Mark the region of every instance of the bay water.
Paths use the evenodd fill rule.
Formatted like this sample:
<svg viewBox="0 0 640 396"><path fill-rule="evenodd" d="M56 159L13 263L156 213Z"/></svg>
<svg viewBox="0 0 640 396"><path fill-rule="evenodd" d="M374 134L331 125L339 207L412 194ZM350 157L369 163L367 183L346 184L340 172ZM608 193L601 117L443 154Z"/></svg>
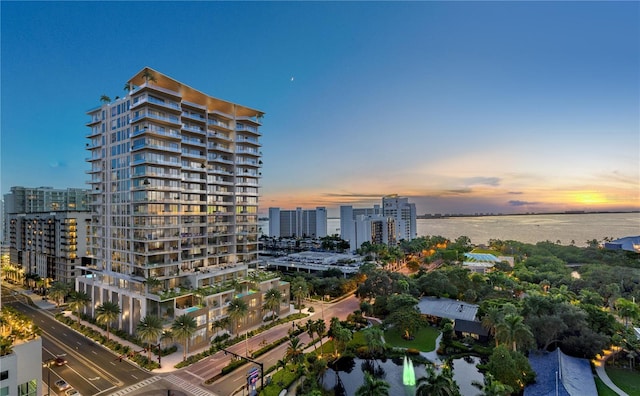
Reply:
<svg viewBox="0 0 640 396"><path fill-rule="evenodd" d="M618 239L623 237L640 235L640 213L636 212L620 213L541 214L464 217L455 217L431 219L417 219L417 236L441 236L453 241L461 236L469 237L473 245L487 244L490 239L511 240L533 244L544 241L558 242L563 245L587 246L587 242L595 239L601 242L606 238ZM340 218L327 218L327 235L340 234ZM260 222L261 232L268 236L268 220Z"/></svg>

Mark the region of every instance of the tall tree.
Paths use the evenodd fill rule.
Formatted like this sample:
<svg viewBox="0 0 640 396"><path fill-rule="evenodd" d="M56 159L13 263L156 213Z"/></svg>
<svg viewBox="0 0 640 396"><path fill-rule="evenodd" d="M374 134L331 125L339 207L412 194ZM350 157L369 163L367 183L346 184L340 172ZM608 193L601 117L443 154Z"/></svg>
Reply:
<svg viewBox="0 0 640 396"><path fill-rule="evenodd" d="M147 315L139 321L136 327L136 332L139 338L144 342L148 343L148 360L151 361L151 356L152 344L158 341L162 334L163 334L162 323L159 317L152 315Z"/></svg>
<svg viewBox="0 0 640 396"><path fill-rule="evenodd" d="M640 317L640 308L635 302L621 297L616 300L614 304L617 310L618 316L624 319L625 327L628 327L630 318L632 321Z"/></svg>
<svg viewBox="0 0 640 396"><path fill-rule="evenodd" d="M308 285L304 278L300 277L296 277L291 284L290 288L293 296L296 300L300 314L302 309L302 300L309 294L309 290Z"/></svg>
<svg viewBox="0 0 640 396"><path fill-rule="evenodd" d="M96 308L96 321L101 324L105 324L106 328L107 341L109 341L110 331L110 324L120 316L121 310L119 304L116 302L109 301L105 301Z"/></svg>
<svg viewBox="0 0 640 396"><path fill-rule="evenodd" d="M300 341L299 337L293 336L289 341L285 354L285 359L297 365L301 364L304 360L303 345L305 344Z"/></svg>
<svg viewBox="0 0 640 396"><path fill-rule="evenodd" d="M234 332L237 336L239 333L240 320L246 317L249 309L247 304L245 301L238 298L234 298L229 304L227 311L228 316L231 322L234 327Z"/></svg>
<svg viewBox="0 0 640 396"><path fill-rule="evenodd" d="M326 324L324 320L322 319L317 319L314 324L316 333L317 333L320 339L320 344L321 354L323 350L323 342L322 340L324 335L326 331Z"/></svg>
<svg viewBox="0 0 640 396"><path fill-rule="evenodd" d="M453 379L452 374L450 369L443 369L442 373L436 374L432 366L428 365L427 368L427 377L420 377L417 381L416 396L460 396L459 388L457 384Z"/></svg>
<svg viewBox="0 0 640 396"><path fill-rule="evenodd" d="M71 290L71 286L69 284L61 282L54 282L49 290L49 295L56 303L56 307L59 307L61 301L64 301L64 298L68 295Z"/></svg>
<svg viewBox="0 0 640 396"><path fill-rule="evenodd" d="M100 101L103 103L109 103L111 102L111 98L105 94L103 94L102 96L101 94Z"/></svg>
<svg viewBox="0 0 640 396"><path fill-rule="evenodd" d="M315 322L314 321L309 319L305 324L304 328L307 333L310 337L310 338L313 342L314 335L316 330ZM316 343L314 342L313 347L314 345L314 352L317 351Z"/></svg>
<svg viewBox="0 0 640 396"><path fill-rule="evenodd" d="M390 387L389 383L381 379L375 377L366 371L364 374L364 384L356 390L355 396L388 396Z"/></svg>
<svg viewBox="0 0 640 396"><path fill-rule="evenodd" d="M186 314L176 317L172 325L172 332L175 338L184 341L184 345L183 360L185 360L188 352L188 346L190 338L196 330L197 326L195 319Z"/></svg>
<svg viewBox="0 0 640 396"><path fill-rule="evenodd" d="M384 344L382 340L383 332L380 327L369 327L363 331L369 354L373 359L384 351Z"/></svg>
<svg viewBox="0 0 640 396"><path fill-rule="evenodd" d="M80 321L81 310L83 309L91 303L91 298L86 292L82 291L74 291L70 293L69 306L73 312L75 312L79 325Z"/></svg>
<svg viewBox="0 0 640 396"><path fill-rule="evenodd" d="M495 338L495 343L497 347L498 344L498 339L494 336L496 336L496 326L503 321L503 314L498 306L491 306L487 308L484 316L482 318L482 326L489 331L489 334Z"/></svg>
<svg viewBox="0 0 640 396"><path fill-rule="evenodd" d="M278 310L282 299L282 295L281 291L277 288L271 288L265 293L265 297L264 308L271 311L272 313L271 317L272 321L275 320L276 314L276 310Z"/></svg>
<svg viewBox="0 0 640 396"><path fill-rule="evenodd" d="M522 316L515 314L507 314L503 321L496 326L496 338L500 341L510 346L513 351L517 351L517 344L521 345L526 344L533 340L533 335L527 325L525 324Z"/></svg>

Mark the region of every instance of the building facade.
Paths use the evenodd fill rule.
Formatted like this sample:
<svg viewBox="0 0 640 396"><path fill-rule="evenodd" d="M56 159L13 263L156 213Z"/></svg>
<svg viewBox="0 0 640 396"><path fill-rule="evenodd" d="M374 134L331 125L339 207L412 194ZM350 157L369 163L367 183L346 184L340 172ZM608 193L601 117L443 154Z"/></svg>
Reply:
<svg viewBox="0 0 640 396"><path fill-rule="evenodd" d="M256 292L272 286L288 290L288 284L268 276L249 277L249 268L258 265L258 191L261 174L260 111L209 96L150 68L143 68L127 82L128 92L124 97L89 110L88 157L91 191L92 226L88 241L93 263L85 268L87 275L78 279L77 289L89 293L93 302L86 312L94 317L96 307L104 301L118 302L122 310L122 316L116 326L133 334L137 324L146 315L160 316L167 327L178 315L187 314L197 319L198 328L190 343L196 345L208 344L211 333L211 322L224 317L228 303L235 296L246 299L251 311L242 326L252 326L261 320L261 294Z"/></svg>
<svg viewBox="0 0 640 396"><path fill-rule="evenodd" d="M395 232L397 240L414 240L417 236L416 208L414 203L409 203L408 198L402 197L394 194L392 195L388 195L382 198L382 215L386 217L390 217L395 219L396 232Z"/></svg>
<svg viewBox="0 0 640 396"><path fill-rule="evenodd" d="M395 245L401 240L411 240L417 237L416 213L415 204L408 202L408 198L403 198L396 195L389 195L382 198L382 205L375 205L371 208L354 208L350 206L340 206L340 216L341 238L349 242L351 251L357 250L365 242Z"/></svg>
<svg viewBox="0 0 640 396"><path fill-rule="evenodd" d="M72 284L80 273L79 268L87 254L87 237L88 223L91 219L87 204L89 191L78 189L59 190L48 187L31 188L11 187L11 193L5 195L5 217L8 231L9 265L5 270L7 278L20 283L31 279L30 287L36 287L35 281L36 275L45 282L41 287L46 287L52 281L59 281Z"/></svg>
<svg viewBox="0 0 640 396"><path fill-rule="evenodd" d="M313 210L304 210L300 207L295 210L282 210L279 208L269 208L269 236L277 238L281 237L288 238L292 237L305 238L321 238L327 236L327 212L325 207L317 207Z"/></svg>

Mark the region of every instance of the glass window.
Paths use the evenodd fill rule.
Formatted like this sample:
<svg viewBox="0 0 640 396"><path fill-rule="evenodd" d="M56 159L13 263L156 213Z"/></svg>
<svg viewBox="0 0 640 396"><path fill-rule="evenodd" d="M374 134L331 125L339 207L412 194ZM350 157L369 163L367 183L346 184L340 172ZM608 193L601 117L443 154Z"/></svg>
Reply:
<svg viewBox="0 0 640 396"><path fill-rule="evenodd" d="M8 379L8 371L6 370L1 372L0 373L0 380L3 380Z"/></svg>
<svg viewBox="0 0 640 396"><path fill-rule="evenodd" d="M6 387L0 388L0 396L8 396L9 394L9 388L7 385Z"/></svg>

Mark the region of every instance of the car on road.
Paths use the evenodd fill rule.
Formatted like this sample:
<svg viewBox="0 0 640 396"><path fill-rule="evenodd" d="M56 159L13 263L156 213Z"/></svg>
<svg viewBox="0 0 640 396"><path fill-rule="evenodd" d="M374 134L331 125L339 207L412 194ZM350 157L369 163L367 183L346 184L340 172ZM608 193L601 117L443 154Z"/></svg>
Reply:
<svg viewBox="0 0 640 396"><path fill-rule="evenodd" d="M70 389L65 392L65 396L83 396L75 389Z"/></svg>
<svg viewBox="0 0 640 396"><path fill-rule="evenodd" d="M56 366L62 366L66 364L67 362L67 360L62 357L56 357L54 362Z"/></svg>
<svg viewBox="0 0 640 396"><path fill-rule="evenodd" d="M58 389L60 391L66 390L70 388L70 386L66 381L62 380L59 380L54 383L54 384Z"/></svg>

